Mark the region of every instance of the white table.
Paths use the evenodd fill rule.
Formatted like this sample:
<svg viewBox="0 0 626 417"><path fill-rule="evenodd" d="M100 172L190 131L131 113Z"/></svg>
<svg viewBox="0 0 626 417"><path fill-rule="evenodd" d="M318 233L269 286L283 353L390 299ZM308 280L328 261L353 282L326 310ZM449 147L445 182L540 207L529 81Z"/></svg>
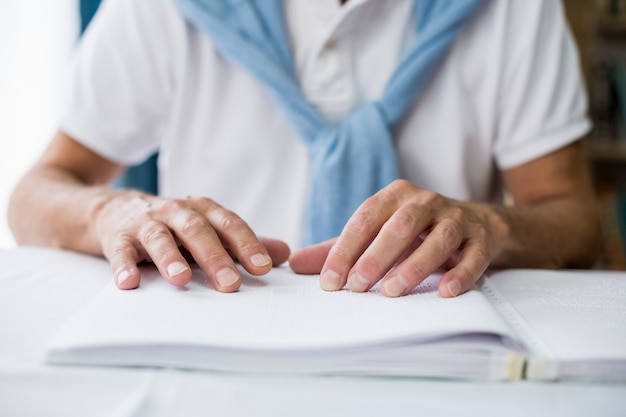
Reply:
<svg viewBox="0 0 626 417"><path fill-rule="evenodd" d="M89 270L80 278L63 275L63 264L54 261L60 253L49 249L20 248L0 251L0 416L126 417L151 416L332 416L336 415L357 416L552 416L626 416L626 384L544 383L530 382L488 383L391 378L319 377L237 374L142 368L59 367L46 365L42 360L45 346L64 321L81 305L97 293L107 282L89 276Z"/></svg>

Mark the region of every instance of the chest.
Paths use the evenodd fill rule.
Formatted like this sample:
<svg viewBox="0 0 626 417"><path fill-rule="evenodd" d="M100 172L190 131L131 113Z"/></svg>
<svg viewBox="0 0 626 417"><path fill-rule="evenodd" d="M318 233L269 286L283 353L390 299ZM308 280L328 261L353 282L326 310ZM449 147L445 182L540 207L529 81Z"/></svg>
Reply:
<svg viewBox="0 0 626 417"><path fill-rule="evenodd" d="M307 180L308 153L287 120L262 85L245 70L224 59L201 33L191 33L186 60L179 77L181 84L176 99L174 120L164 155L169 155L176 161L185 155L194 155L194 170L242 176L240 167L245 167L250 176L244 183L263 173L272 173L271 178L298 173L304 188ZM414 38L413 0L383 1L352 0L341 8L332 0L332 6L325 1L294 0L285 3L286 20L298 83L307 98L328 121L336 124L359 105L380 97L390 76ZM490 142L493 134L491 118L496 84L486 62L491 62L489 47L479 47L480 33L470 32L469 37L458 40L395 134L401 171L406 178L426 187L454 196L465 197L467 192L460 193L456 184L463 183L465 174L472 171L466 160L470 158L490 170ZM444 178L438 174L443 169L448 173Z"/></svg>

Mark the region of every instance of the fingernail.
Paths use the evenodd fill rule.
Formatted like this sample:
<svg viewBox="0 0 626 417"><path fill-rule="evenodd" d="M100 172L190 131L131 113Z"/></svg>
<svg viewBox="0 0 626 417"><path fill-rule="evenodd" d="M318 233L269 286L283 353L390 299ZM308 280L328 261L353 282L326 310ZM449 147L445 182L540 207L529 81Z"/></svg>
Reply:
<svg viewBox="0 0 626 417"><path fill-rule="evenodd" d="M229 268L224 268L216 273L216 279L218 283L221 287L227 287L232 285L236 283L239 279L239 275L233 269Z"/></svg>
<svg viewBox="0 0 626 417"><path fill-rule="evenodd" d="M272 259L267 255L258 253L250 257L250 260L253 265L258 267L267 266L267 265L272 263Z"/></svg>
<svg viewBox="0 0 626 417"><path fill-rule="evenodd" d="M331 270L327 270L321 275L320 280L320 284L322 288L327 291L335 291L340 289L340 284L341 278L339 274Z"/></svg>
<svg viewBox="0 0 626 417"><path fill-rule="evenodd" d="M408 287L408 283L405 278L401 275L394 275L394 276L387 278L383 284L384 288L383 289L385 294L390 297L398 297L403 295L407 291Z"/></svg>
<svg viewBox="0 0 626 417"><path fill-rule="evenodd" d="M461 290L461 285L459 281L455 279L453 279L447 283L447 288L450 294L454 297L460 294Z"/></svg>
<svg viewBox="0 0 626 417"><path fill-rule="evenodd" d="M118 286L121 285L132 276L132 271L127 269L123 270L117 275L117 282Z"/></svg>
<svg viewBox="0 0 626 417"><path fill-rule="evenodd" d="M352 292L363 292L367 291L370 287L370 281L368 280L358 272L354 272L349 276L348 280L348 284Z"/></svg>
<svg viewBox="0 0 626 417"><path fill-rule="evenodd" d="M173 277L181 274L189 269L188 266L181 262L177 261L170 264L167 268L168 277Z"/></svg>

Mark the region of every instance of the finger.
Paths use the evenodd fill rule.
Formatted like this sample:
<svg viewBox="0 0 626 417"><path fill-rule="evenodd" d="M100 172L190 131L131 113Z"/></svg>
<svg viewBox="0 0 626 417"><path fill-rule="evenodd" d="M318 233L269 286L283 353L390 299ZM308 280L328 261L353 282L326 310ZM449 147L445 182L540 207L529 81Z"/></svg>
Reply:
<svg viewBox="0 0 626 417"><path fill-rule="evenodd" d="M274 267L279 266L288 260L290 256L291 251L287 243L281 240L272 238L259 237L259 239L266 249L272 261L272 266ZM234 260L238 261L235 254L231 252L228 248L225 248L229 254Z"/></svg>
<svg viewBox="0 0 626 417"><path fill-rule="evenodd" d="M350 272L347 283L351 290L355 292L363 292L367 291L386 274L397 261L405 255L406 247L415 247L421 233L431 222L428 209L412 205L407 205L397 210L382 227L380 232L358 260Z"/></svg>
<svg viewBox="0 0 626 417"><path fill-rule="evenodd" d="M125 290L134 289L138 287L140 282L140 272L137 266L140 260L137 250L133 244L129 239L120 239L111 247L103 245L103 251L105 256L109 261L117 288Z"/></svg>
<svg viewBox="0 0 626 417"><path fill-rule="evenodd" d="M382 226L393 213L395 209L391 204L385 204L380 194L376 194L364 202L349 219L339 237L329 251L328 256L321 271L320 284L323 289L329 291L341 290L347 282L347 276L358 259L373 240Z"/></svg>
<svg viewBox="0 0 626 417"><path fill-rule="evenodd" d="M483 274L489 265L490 261L486 247L477 240L467 242L467 243L460 253L458 262L456 266L444 274L439 284L439 292L442 297L454 297L468 291L473 285Z"/></svg>
<svg viewBox="0 0 626 417"><path fill-rule="evenodd" d="M266 249L272 261L272 266L278 266L282 264L288 260L290 256L290 249L288 245L284 241L270 238L260 237L259 239Z"/></svg>
<svg viewBox="0 0 626 417"><path fill-rule="evenodd" d="M246 222L234 213L225 209L217 204L209 201L210 206L205 212L206 217L222 242L248 272L254 275L259 275L266 274L273 267L273 261L266 248Z"/></svg>
<svg viewBox="0 0 626 417"><path fill-rule="evenodd" d="M190 268L186 260L179 250L177 242L167 226L162 223L154 221L149 221L145 226L140 229L139 236L140 242L145 250L159 270L162 276L170 283L177 286L182 286L186 284L190 281L192 273Z"/></svg>
<svg viewBox="0 0 626 417"><path fill-rule="evenodd" d="M300 249L292 254L289 258L289 267L295 272L299 274L319 274L328 256L329 251L337 239L333 238L323 242Z"/></svg>
<svg viewBox="0 0 626 417"><path fill-rule="evenodd" d="M382 284L382 291L385 296L394 297L405 295L445 263L464 241L464 234L460 225L452 220L446 219L437 224L424 240L417 250L385 277Z"/></svg>
<svg viewBox="0 0 626 417"><path fill-rule="evenodd" d="M170 227L196 262L204 272L211 283L220 292L232 292L237 290L241 283L241 277L232 258L224 247L222 242L205 216L192 209L184 209L173 213L169 218Z"/></svg>
<svg viewBox="0 0 626 417"><path fill-rule="evenodd" d="M396 261L396 265L400 264L402 262L407 259L410 255L420 247L428 233L431 231L429 229L428 232L424 232L418 236L418 238L414 240L410 246L406 248L404 252L402 254Z"/></svg>
<svg viewBox="0 0 626 417"><path fill-rule="evenodd" d="M281 265L289 259L291 251L287 243L281 240L272 238L259 237L259 241L264 245L268 254L272 261L272 266L275 267ZM238 262L237 256L227 247L225 248L229 254L234 260Z"/></svg>

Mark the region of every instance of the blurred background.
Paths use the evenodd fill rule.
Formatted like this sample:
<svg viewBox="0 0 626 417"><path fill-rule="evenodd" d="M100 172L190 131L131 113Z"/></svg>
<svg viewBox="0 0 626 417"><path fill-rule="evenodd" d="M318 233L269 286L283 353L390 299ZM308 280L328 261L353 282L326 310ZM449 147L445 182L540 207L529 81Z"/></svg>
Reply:
<svg viewBox="0 0 626 417"><path fill-rule="evenodd" d="M0 248L16 245L6 223L6 209L8 196L18 179L38 157L55 131L57 116L56 110L65 70L80 34L97 8L99 0L0 0L0 51L2 58L0 69ZM585 141L590 164L596 181L598 202L603 213L606 241L599 267L611 269L626 269L626 151L626 0L562 0L581 54L581 62L590 96L590 114L594 121L594 130Z"/></svg>
<svg viewBox="0 0 626 417"><path fill-rule="evenodd" d="M64 72L80 31L79 0L0 0L0 247L11 247L14 243L6 222L6 212L8 195L19 178L40 154L55 130L57 117L56 108Z"/></svg>
<svg viewBox="0 0 626 417"><path fill-rule="evenodd" d="M605 233L605 245L599 267L610 269L626 269L626 247L624 243L626 234L626 0L563 0L571 27L579 47L582 66L590 98L590 114L594 123L594 128L586 141L588 158L591 165L597 190L597 199L603 214L603 225Z"/></svg>

